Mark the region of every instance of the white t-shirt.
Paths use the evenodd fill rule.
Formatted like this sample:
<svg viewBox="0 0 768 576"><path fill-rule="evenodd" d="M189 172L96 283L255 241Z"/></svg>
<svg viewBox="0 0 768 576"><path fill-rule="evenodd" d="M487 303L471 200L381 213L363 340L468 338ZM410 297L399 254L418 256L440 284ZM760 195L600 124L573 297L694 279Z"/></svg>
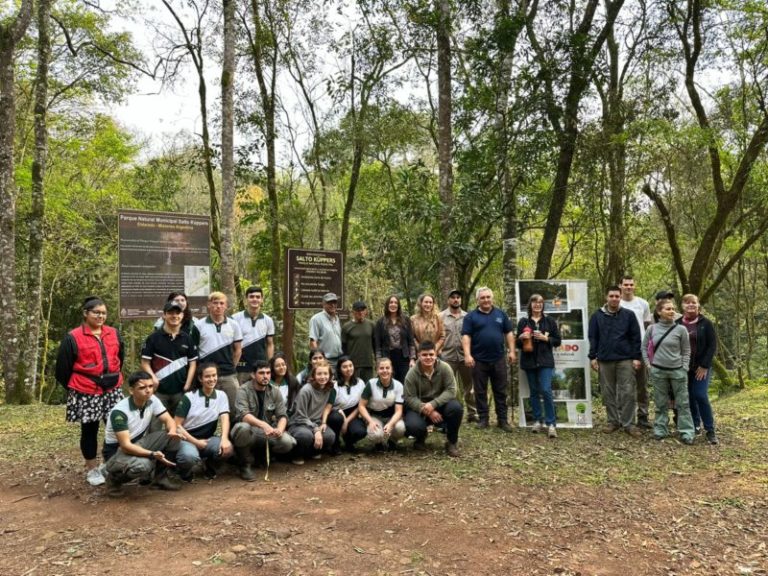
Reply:
<svg viewBox="0 0 768 576"><path fill-rule="evenodd" d="M631 301L620 300L620 306L630 310L634 313L638 321L640 329L641 341L644 335L646 324L650 324L653 323L653 317L650 311L648 302L642 298L638 297L634 297Z"/></svg>

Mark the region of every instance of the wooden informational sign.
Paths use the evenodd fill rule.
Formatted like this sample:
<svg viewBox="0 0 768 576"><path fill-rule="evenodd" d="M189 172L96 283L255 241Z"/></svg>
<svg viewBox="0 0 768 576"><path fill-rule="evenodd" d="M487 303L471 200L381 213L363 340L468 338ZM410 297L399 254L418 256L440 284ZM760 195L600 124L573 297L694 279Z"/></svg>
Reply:
<svg viewBox="0 0 768 576"><path fill-rule="evenodd" d="M210 218L204 216L170 213L135 211L119 211L118 216L119 283L119 307L121 319L137 319L158 318L168 295L172 291L184 292L188 297L188 304L194 316L205 314L207 297L210 291Z"/></svg>
<svg viewBox="0 0 768 576"><path fill-rule="evenodd" d="M287 290L286 305L289 310L304 309L322 309L322 299L325 294L331 292L338 296L338 308L343 308L343 282L344 270L342 253L337 251L330 251L295 249L289 248L287 252L286 265Z"/></svg>

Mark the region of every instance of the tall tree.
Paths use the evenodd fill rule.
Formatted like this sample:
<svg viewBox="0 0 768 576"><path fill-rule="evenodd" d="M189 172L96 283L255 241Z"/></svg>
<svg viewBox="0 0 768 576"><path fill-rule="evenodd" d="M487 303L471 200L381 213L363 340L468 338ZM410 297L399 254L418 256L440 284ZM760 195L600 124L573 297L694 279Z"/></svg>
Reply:
<svg viewBox="0 0 768 576"><path fill-rule="evenodd" d="M163 4L169 12L181 35L181 40L177 41L174 37L165 37L168 44L163 58L168 62L166 80L171 81L186 54L192 60L196 74L198 89L198 97L201 119L201 140L204 171L209 194L211 223L211 240L214 248L221 257L220 210L214 174L214 160L215 154L210 136L208 104L208 89L205 73L206 55L204 50L207 40L205 33L208 25L207 21L211 4L209 0L190 0L186 3L193 14L191 25L185 23L183 10L170 0L162 0Z"/></svg>
<svg viewBox="0 0 768 576"><path fill-rule="evenodd" d="M538 66L543 88L543 97L546 115L559 140L555 174L549 211L537 257L535 276L543 279L549 277L559 231L568 196L568 185L574 158L579 130L579 111L582 99L589 85L595 61L605 42L623 5L625 0L604 0L605 7L603 21L600 27L596 20L600 0L587 0L579 17L575 1L568 3L565 14L550 14L550 18L560 17L571 24L565 32L565 56L549 53L540 40L536 24L540 7L539 0L533 0L527 22L528 38ZM561 103L558 99L560 81L568 84ZM558 12L561 5L552 3ZM559 41L552 41L555 46L561 45Z"/></svg>
<svg viewBox="0 0 768 576"><path fill-rule="evenodd" d="M234 245L233 238L235 223L235 174L234 151L234 102L236 19L235 0L223 0L223 61L221 78L222 104L221 168L222 174L221 231L221 263L220 270L222 291L229 296L230 306L236 303Z"/></svg>
<svg viewBox="0 0 768 576"><path fill-rule="evenodd" d="M0 309L0 355L1 373L6 389L6 397L9 402L26 402L30 400L28 391L19 377L19 353L16 284L16 242L15 225L17 190L14 178L14 150L16 121L15 76L15 62L18 46L25 34L32 17L32 0L23 0L16 11L0 19L0 255L0 291L2 302Z"/></svg>

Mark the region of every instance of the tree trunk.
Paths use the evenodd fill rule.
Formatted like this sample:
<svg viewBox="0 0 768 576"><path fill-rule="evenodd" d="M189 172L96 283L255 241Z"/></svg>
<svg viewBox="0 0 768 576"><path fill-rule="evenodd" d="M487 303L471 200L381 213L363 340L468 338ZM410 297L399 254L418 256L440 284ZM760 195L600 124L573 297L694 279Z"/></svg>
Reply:
<svg viewBox="0 0 768 576"><path fill-rule="evenodd" d="M39 0L37 13L38 37L38 50L37 73L35 88L34 120L35 148L32 169L32 201L28 225L29 231L28 274L27 296L25 304L26 324L20 352L20 366L26 377L22 385L25 389L25 395L31 398L35 397L40 346L40 335L42 316L42 295L45 203L44 186L48 141L47 124L48 76L51 49L50 42L50 20L51 0Z"/></svg>
<svg viewBox="0 0 768 576"><path fill-rule="evenodd" d="M220 267L221 289L228 297L230 306L236 307L234 247L233 243L235 220L235 177L234 154L234 89L235 67L235 0L224 0L223 7L224 32L223 37L223 61L221 81L222 99L222 132L221 136L222 148L221 154L222 186L221 217L221 236Z"/></svg>
<svg viewBox="0 0 768 576"><path fill-rule="evenodd" d="M19 378L19 334L15 276L16 270L15 220L17 191L14 179L14 145L16 121L15 116L15 71L14 64L16 47L25 34L32 15L32 0L23 0L16 15L0 20L0 255L0 333L0 355L1 375L5 385L7 403L28 402L30 399L24 386L24 377Z"/></svg>
<svg viewBox="0 0 768 576"><path fill-rule="evenodd" d="M440 224L443 238L449 238L451 229L451 216L453 204L452 137L452 91L451 56L451 3L447 0L436 0L437 8L437 32L436 37L437 51L438 103L438 151L439 173L439 193L442 205ZM449 245L440 262L439 281L439 292L445 296L453 287L455 280L455 267Z"/></svg>

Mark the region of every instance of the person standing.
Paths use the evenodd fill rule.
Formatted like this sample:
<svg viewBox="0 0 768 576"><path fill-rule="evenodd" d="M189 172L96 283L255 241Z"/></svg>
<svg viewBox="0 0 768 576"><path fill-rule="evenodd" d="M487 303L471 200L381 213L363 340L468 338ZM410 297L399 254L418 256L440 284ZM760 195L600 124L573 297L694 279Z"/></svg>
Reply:
<svg viewBox="0 0 768 576"><path fill-rule="evenodd" d="M505 431L511 431L507 413L507 388L508 382L507 361L514 364L517 360L513 325L507 314L493 305L493 292L487 287L481 287L476 292L477 308L468 314L464 319L462 330L462 343L466 365L472 369L473 384L478 415L478 427L484 429L489 427L489 409L487 393L487 387L489 379L494 399L498 427ZM507 353L505 359L505 344Z"/></svg>
<svg viewBox="0 0 768 576"><path fill-rule="evenodd" d="M531 294L527 308L528 315L519 321L516 330L518 345L521 349L520 360L520 367L525 371L530 391L530 401L534 420L532 431L537 434L546 424L549 438L556 438L556 416L552 388L552 380L555 364L552 350L562 344L557 322L543 313L544 299L540 294ZM542 415L541 404L543 400L545 419Z"/></svg>
<svg viewBox="0 0 768 576"><path fill-rule="evenodd" d="M367 318L368 309L366 303L362 301L355 301L352 306L353 319L343 324L341 338L344 355L349 356L355 368L355 376L365 382L373 378L374 354L375 341L374 336L374 323Z"/></svg>
<svg viewBox="0 0 768 576"><path fill-rule="evenodd" d="M98 465L98 441L99 421L106 421L108 415L115 405L123 399L121 387L123 379L121 372L124 358L124 347L118 330L105 324L108 309L102 299L89 295L82 304L83 323L68 333L59 347L55 371L56 380L67 388L66 421L71 422L81 422L80 449L85 462L87 482L93 486L104 485L105 479Z"/></svg>
<svg viewBox="0 0 768 576"><path fill-rule="evenodd" d="M233 315L233 319L240 327L243 336L241 356L237 365L238 380L241 385L251 379L251 369L254 363L259 360L269 361L274 353L274 343L275 327L273 319L262 311L263 299L263 289L258 286L249 286L246 291L246 309Z"/></svg>
<svg viewBox="0 0 768 576"><path fill-rule="evenodd" d="M446 453L453 458L460 455L457 447L459 432L463 415L463 408L456 398L456 385L452 370L447 364L437 358L435 344L428 340L420 343L417 362L408 372L404 386L404 397L406 409L405 420L406 434L414 437L414 449L424 450L429 426L444 423L447 440L445 444Z"/></svg>
<svg viewBox="0 0 768 576"><path fill-rule="evenodd" d="M335 365L342 354L341 325L337 312L338 298L335 293L326 293L323 297L323 311L312 316L309 326L310 350L320 349L325 355L326 359L331 365Z"/></svg>
<svg viewBox="0 0 768 576"><path fill-rule="evenodd" d="M622 429L633 437L639 437L642 433L634 424L636 397L635 371L640 363L640 331L636 317L630 310L621 306L621 289L617 286L610 286L606 292L606 304L591 316L589 324L588 335L590 346L589 355L591 367L599 373L599 381L607 416L607 423L603 428L603 432L610 433Z"/></svg>
<svg viewBox="0 0 768 576"><path fill-rule="evenodd" d="M633 277L629 275L624 275L621 280L621 307L631 310L636 316L640 330L640 338L642 339L648 326L654 321L650 309L649 304L646 300L635 295L636 286ZM649 419L648 372L645 366L642 362L640 366L635 373L636 385L637 425L642 428L652 428Z"/></svg>
<svg viewBox="0 0 768 576"><path fill-rule="evenodd" d="M227 296L221 292L212 292L208 297L207 307L209 315L197 322L199 363L212 362L218 366L218 377L216 389L221 390L227 395L230 409L235 406L236 396L237 391L240 387L236 371L242 351L242 334L239 324L226 314L228 306Z"/></svg>
<svg viewBox="0 0 768 576"><path fill-rule="evenodd" d="M471 369L464 363L464 354L461 339L461 334L464 318L468 313L462 309L462 292L455 289L448 294L448 306L439 313L444 326L445 339L440 355L440 359L447 363L453 371L457 386L457 398L463 399L464 407L467 414L467 422L471 423L478 421L477 411L473 389Z"/></svg>
<svg viewBox="0 0 768 576"><path fill-rule="evenodd" d="M155 395L173 416L185 392L190 390L194 381L197 362L197 348L190 334L181 330L184 311L180 305L173 301L167 301L163 310L163 323L159 329L153 331L144 342L141 352L141 368L150 375L155 386Z"/></svg>
<svg viewBox="0 0 768 576"><path fill-rule="evenodd" d="M444 341L444 328L441 317L436 310L434 296L428 292L420 295L417 301L417 313L410 317L416 349L422 341L430 341L434 343L437 354L440 354Z"/></svg>
<svg viewBox="0 0 768 576"><path fill-rule="evenodd" d="M377 361L385 357L391 360L394 379L402 383L409 369L415 362L416 352L411 324L407 315L403 313L401 303L397 296L392 295L386 299L384 307L384 314L377 322L375 326L375 352Z"/></svg>
<svg viewBox="0 0 768 576"><path fill-rule="evenodd" d="M717 350L716 336L712 322L702 314L698 297L693 294L686 294L682 297L683 309L683 316L676 321L682 324L688 332L691 351L688 369L688 390L691 413L695 431L703 424L707 440L711 444L716 446L719 442L715 430L715 425L712 409L708 395L712 369L712 363Z"/></svg>
<svg viewBox="0 0 768 576"><path fill-rule="evenodd" d="M691 353L688 331L683 325L676 323L676 312L674 300L662 299L656 304L656 311L660 320L648 329L642 343L642 357L650 371L650 378L654 391L654 401L656 408L656 415L654 423L654 439L661 440L669 435L669 402L670 392L674 396L677 413L677 428L681 441L687 445L693 445L695 434L688 395L688 380L687 376Z"/></svg>

